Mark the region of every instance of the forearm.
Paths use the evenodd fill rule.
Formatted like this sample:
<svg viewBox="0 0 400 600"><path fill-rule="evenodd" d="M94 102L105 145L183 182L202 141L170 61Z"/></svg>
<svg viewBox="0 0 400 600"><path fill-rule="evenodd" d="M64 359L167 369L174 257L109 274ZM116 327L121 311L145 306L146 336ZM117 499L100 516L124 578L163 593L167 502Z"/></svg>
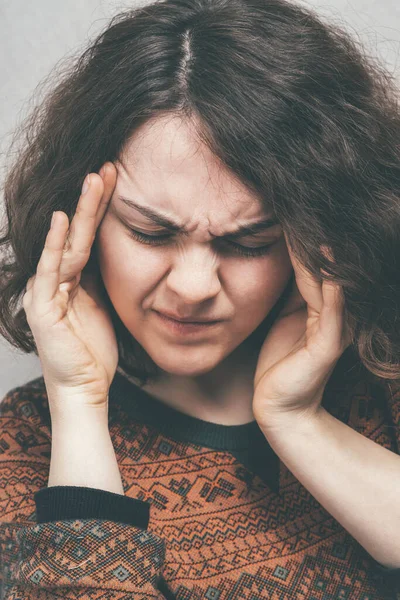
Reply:
<svg viewBox="0 0 400 600"><path fill-rule="evenodd" d="M107 412L93 408L86 408L81 411L76 410L52 417L52 440L50 469L48 487L69 485L74 486L92 487L124 495L124 491L119 468L109 430Z"/></svg>
<svg viewBox="0 0 400 600"><path fill-rule="evenodd" d="M400 568L400 456L372 441L334 417L322 407L315 417L307 419L293 417L282 419L281 423L263 432L271 446L287 467L300 482L315 498L366 550L376 561L389 568Z"/></svg>

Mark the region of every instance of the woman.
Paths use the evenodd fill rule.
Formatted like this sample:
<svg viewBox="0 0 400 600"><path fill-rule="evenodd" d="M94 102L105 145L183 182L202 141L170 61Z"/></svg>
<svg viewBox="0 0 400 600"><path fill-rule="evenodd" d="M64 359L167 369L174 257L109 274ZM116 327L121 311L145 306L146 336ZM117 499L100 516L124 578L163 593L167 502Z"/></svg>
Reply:
<svg viewBox="0 0 400 600"><path fill-rule="evenodd" d="M29 123L27 139L4 184L9 227L1 241L14 249L3 261L1 319L4 337L23 351L38 354L44 376L10 391L1 403L3 598L116 597L153 598L394 598L400 585L399 335L398 302L400 119L394 86L384 69L369 61L343 31L323 23L310 10L279 0L168 0L118 14L57 85ZM22 308L15 314L15 302L22 296Z"/></svg>

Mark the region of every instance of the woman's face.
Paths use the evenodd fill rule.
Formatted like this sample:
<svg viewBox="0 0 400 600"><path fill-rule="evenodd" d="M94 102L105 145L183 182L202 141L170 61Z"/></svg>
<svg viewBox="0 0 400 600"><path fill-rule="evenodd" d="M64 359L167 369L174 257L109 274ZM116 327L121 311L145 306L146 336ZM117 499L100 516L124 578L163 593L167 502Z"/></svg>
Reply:
<svg viewBox="0 0 400 600"><path fill-rule="evenodd" d="M232 233L241 226L257 223L273 215L202 146L191 137L190 130L178 118L148 122L127 144L121 163L115 163L118 173L116 185L106 213L97 232L95 247L105 288L116 311L125 326L160 368L171 374L193 377L212 370L244 341L266 317L282 293L293 271L282 228L279 224L263 229L251 235L244 233L235 238ZM192 320L211 319L221 321L194 333L179 333L166 324L156 311L169 313ZM183 229L180 233L155 218L152 214L162 215ZM140 239L130 228L144 235L161 237ZM121 198L129 199L139 207L130 205ZM259 254L247 256L241 253L257 252L258 248ZM269 244L269 249L260 249Z"/></svg>

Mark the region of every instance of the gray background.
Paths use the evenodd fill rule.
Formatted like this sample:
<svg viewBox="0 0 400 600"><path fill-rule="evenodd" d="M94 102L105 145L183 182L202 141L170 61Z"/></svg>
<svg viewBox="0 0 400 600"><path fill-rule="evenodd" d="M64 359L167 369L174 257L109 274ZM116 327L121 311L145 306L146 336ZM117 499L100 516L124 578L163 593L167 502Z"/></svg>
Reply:
<svg viewBox="0 0 400 600"><path fill-rule="evenodd" d="M13 130L37 101L37 86L61 60L79 54L87 44L106 24L111 17L121 10L137 5L147 5L147 1L125 3L102 0L64 0L60 2L41 0L31 3L26 0L0 1L0 176L3 182L5 168L6 152ZM400 68L398 61L400 46L400 3L396 0L315 0L301 3L315 8L323 18L343 26L365 45L369 54L378 57L395 77L400 81ZM0 401L9 390L42 374L40 360L33 354L23 354L0 337ZM1 198L1 220L3 225L4 213L3 198Z"/></svg>

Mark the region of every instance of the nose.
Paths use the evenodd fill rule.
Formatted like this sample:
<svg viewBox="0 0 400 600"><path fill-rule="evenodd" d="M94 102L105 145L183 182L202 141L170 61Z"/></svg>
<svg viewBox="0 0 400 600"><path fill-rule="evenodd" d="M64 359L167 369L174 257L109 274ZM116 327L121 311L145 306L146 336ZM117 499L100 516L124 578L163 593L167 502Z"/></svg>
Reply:
<svg viewBox="0 0 400 600"><path fill-rule="evenodd" d="M175 293L183 303L192 304L200 303L217 295L221 288L221 284L218 275L218 269L214 259L209 255L206 249L194 249L190 252L177 258L168 276L167 281L168 289Z"/></svg>

